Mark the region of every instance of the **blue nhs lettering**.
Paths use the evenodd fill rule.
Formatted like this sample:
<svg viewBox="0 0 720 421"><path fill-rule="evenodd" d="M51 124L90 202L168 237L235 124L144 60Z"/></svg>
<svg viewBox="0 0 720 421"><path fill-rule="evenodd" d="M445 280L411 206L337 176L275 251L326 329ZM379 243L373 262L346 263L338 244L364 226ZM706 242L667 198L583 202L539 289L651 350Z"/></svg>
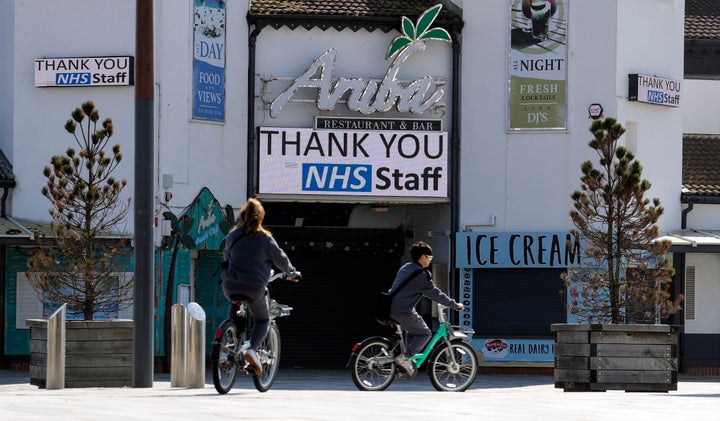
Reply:
<svg viewBox="0 0 720 421"><path fill-rule="evenodd" d="M302 191L356 192L371 192L371 181L372 167L368 165L333 164L311 163L302 163Z"/></svg>
<svg viewBox="0 0 720 421"><path fill-rule="evenodd" d="M91 73L83 73L73 72L71 73L57 73L55 81L56 85L91 85Z"/></svg>
<svg viewBox="0 0 720 421"><path fill-rule="evenodd" d="M647 100L648 102L657 103L661 104L664 103L664 93L660 91L656 91L648 90L647 93Z"/></svg>

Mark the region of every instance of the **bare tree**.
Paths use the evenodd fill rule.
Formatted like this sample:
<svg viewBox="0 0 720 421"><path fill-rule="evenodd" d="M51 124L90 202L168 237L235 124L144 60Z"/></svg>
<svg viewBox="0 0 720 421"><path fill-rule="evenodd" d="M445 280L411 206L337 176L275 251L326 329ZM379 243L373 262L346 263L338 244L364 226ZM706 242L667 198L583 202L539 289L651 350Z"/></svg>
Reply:
<svg viewBox="0 0 720 421"><path fill-rule="evenodd" d="M582 262L576 267L569 268L563 276L570 296L570 310L581 320L597 323L650 323L678 311L682 295L678 296L675 301L671 300L670 288L674 271L667 255L670 245L669 241L656 241L659 231L657 223L664 210L656 197L651 201L644 196L651 186L649 181L642 178L642 167L633 153L617 143L626 130L614 118L606 118L592 122L590 130L595 137L588 144L599 156L599 168L594 167L590 160L582 164L581 189L572 194L574 209L570 213L575 228L574 233L582 238Z"/></svg>
<svg viewBox="0 0 720 421"><path fill-rule="evenodd" d="M69 146L64 155L52 156L49 167L45 167L43 173L48 182L41 192L52 203L49 212L51 216L50 228L52 236L38 238L38 248L28 261L28 279L45 304L53 306L66 303L68 311L84 315L85 320L93 320L95 313L107 313L126 308L131 304L133 286L131 280L119 279L118 273L126 272L131 255L128 241L118 234L118 227L124 223L130 205L129 200L121 200L121 193L128 181L116 179L111 175L122 160L119 143L105 151L114 132L112 120L107 118L98 126L100 115L93 102L88 101L71 113L72 118L65 123L65 130L74 136L77 149Z"/></svg>

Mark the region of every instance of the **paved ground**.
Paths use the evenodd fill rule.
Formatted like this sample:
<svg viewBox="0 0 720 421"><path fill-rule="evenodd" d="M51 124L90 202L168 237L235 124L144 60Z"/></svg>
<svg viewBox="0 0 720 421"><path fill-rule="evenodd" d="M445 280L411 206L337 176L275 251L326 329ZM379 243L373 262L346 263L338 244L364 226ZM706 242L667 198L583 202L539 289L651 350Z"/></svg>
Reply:
<svg viewBox="0 0 720 421"><path fill-rule="evenodd" d="M398 379L385 392L360 392L355 388L347 371L282 370L272 389L265 394L255 391L250 377L240 377L230 394L217 395L209 376L203 389L171 388L168 375L156 375L152 388L93 388L48 390L29 385L29 372L0 370L0 421L27 420L207 420L214 416L220 419L269 420L342 420L371 419L446 420L453 419L494 420L622 420L641 421L720 420L720 378L681 378L677 391L666 393L628 393L616 391L601 393L567 393L553 387L552 377L503 375L479 376L473 386L465 393L441 393L433 389L426 374L422 371L412 380Z"/></svg>

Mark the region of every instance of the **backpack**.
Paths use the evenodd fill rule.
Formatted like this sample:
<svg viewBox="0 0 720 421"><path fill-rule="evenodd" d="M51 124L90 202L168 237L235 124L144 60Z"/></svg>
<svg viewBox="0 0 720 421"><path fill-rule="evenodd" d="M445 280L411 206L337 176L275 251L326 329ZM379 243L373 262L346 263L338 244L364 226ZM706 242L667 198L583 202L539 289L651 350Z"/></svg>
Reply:
<svg viewBox="0 0 720 421"><path fill-rule="evenodd" d="M384 325L391 323L390 313L391 309L392 301L395 295L415 277L424 271L423 269L419 269L414 272L399 285L396 290L389 292L383 292L379 294L374 313L374 317L377 322Z"/></svg>

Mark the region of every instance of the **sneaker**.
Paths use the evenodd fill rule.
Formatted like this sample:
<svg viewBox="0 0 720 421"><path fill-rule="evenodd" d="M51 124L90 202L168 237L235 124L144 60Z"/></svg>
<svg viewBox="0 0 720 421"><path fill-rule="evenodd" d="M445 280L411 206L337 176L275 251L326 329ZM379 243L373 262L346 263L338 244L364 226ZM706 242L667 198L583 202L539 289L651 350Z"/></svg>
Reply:
<svg viewBox="0 0 720 421"><path fill-rule="evenodd" d="M245 361L253 367L256 375L260 375L262 372L262 366L260 361L255 350L249 348L245 353L244 357Z"/></svg>
<svg viewBox="0 0 720 421"><path fill-rule="evenodd" d="M394 359L394 363L399 367L409 374L412 374L414 370L413 363L411 359L406 357L403 355L399 355Z"/></svg>

